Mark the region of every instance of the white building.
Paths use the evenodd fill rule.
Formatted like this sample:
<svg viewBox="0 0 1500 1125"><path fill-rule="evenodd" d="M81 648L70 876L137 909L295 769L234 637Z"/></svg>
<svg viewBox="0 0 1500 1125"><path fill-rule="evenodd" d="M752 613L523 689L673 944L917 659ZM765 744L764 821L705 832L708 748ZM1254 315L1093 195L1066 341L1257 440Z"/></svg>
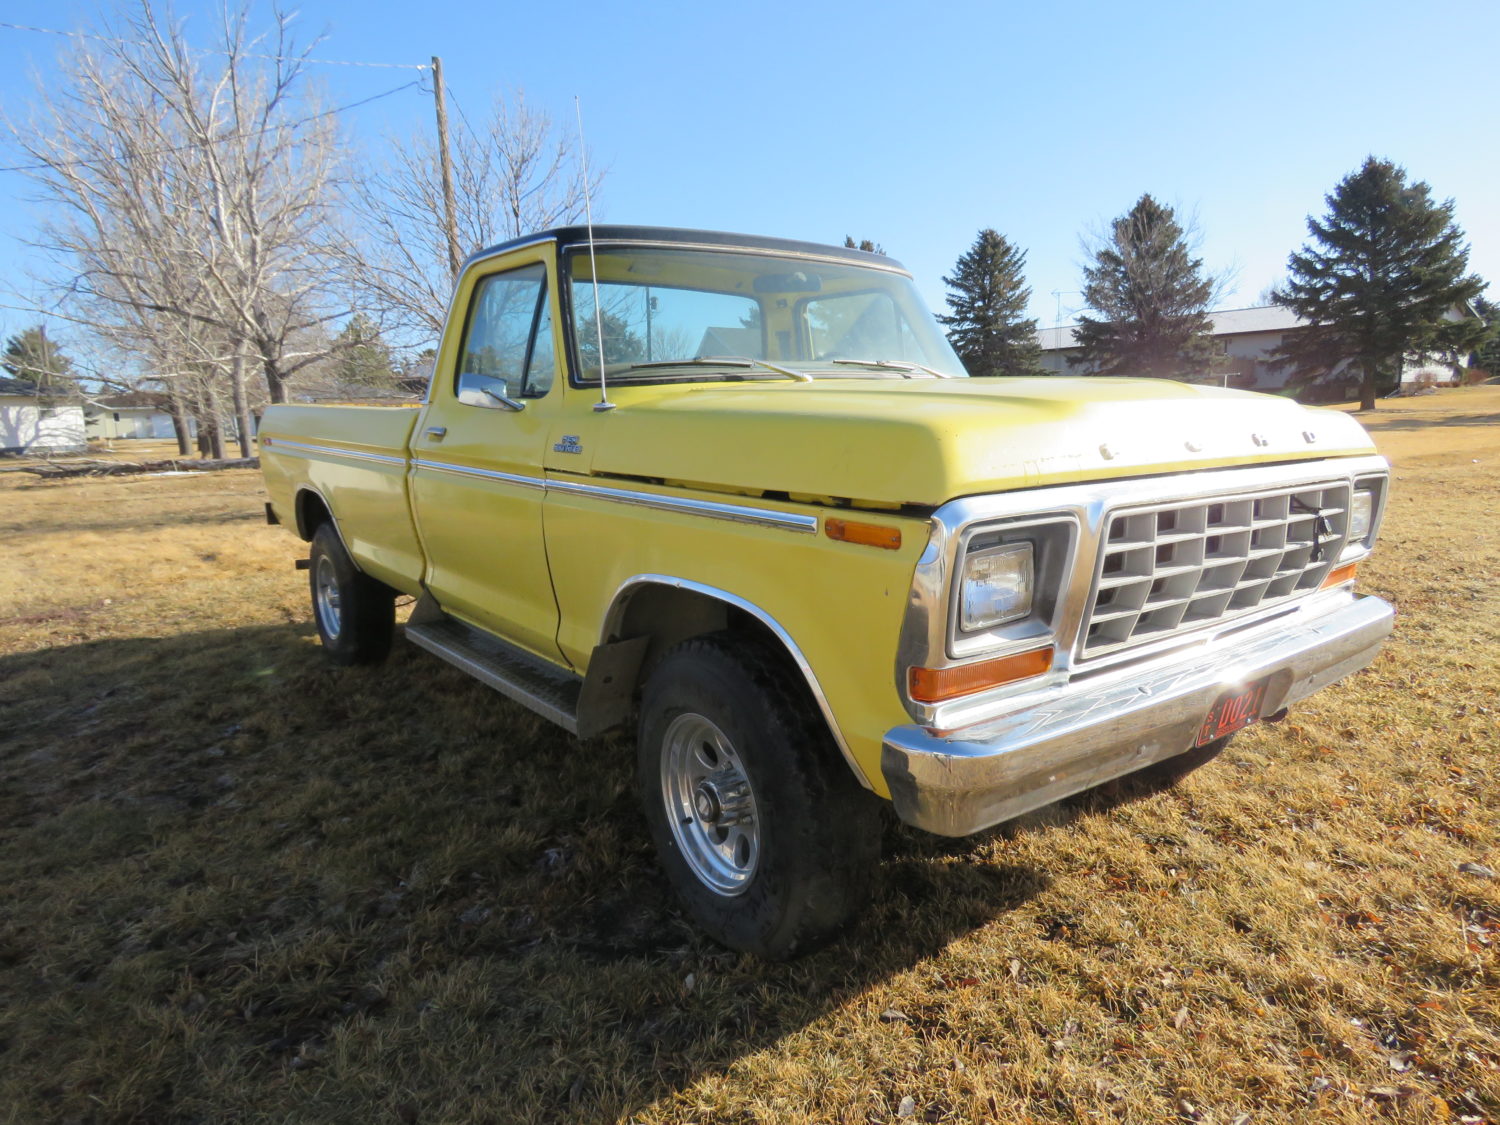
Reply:
<svg viewBox="0 0 1500 1125"><path fill-rule="evenodd" d="M160 397L146 392L134 392L98 398L84 406L88 438L108 441L121 440L175 440L176 434L171 416ZM196 437L196 422L189 417L188 422L190 439Z"/></svg>
<svg viewBox="0 0 1500 1125"><path fill-rule="evenodd" d="M1220 358L1214 365L1212 376L1205 375L1204 381L1223 382L1229 386L1266 392L1281 391L1287 384L1291 369L1269 358L1287 336L1305 328L1307 323L1288 309L1275 305L1210 311L1211 332ZM1068 365L1067 358L1080 354L1075 337L1076 325L1067 325L1038 331L1043 367L1053 374L1088 374L1087 369ZM1346 359L1317 381L1319 399L1357 398L1361 375ZM1402 369L1403 389L1426 382L1441 383L1457 382L1453 366L1435 355L1418 364L1407 362ZM1477 315L1471 307L1450 312L1449 319Z"/></svg>
<svg viewBox="0 0 1500 1125"><path fill-rule="evenodd" d="M81 407L41 393L34 383L0 376L0 454L81 452L86 449L84 416Z"/></svg>

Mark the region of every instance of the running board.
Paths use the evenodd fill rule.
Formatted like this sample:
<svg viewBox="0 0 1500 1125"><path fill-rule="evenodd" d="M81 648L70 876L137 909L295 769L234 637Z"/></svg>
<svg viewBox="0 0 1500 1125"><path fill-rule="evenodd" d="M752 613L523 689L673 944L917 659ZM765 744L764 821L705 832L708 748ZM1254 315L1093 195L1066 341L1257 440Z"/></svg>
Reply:
<svg viewBox="0 0 1500 1125"><path fill-rule="evenodd" d="M434 606L423 612L415 612L404 630L409 640L575 735L579 733L578 706L582 683L580 679L547 665L544 661L495 637L433 610Z"/></svg>

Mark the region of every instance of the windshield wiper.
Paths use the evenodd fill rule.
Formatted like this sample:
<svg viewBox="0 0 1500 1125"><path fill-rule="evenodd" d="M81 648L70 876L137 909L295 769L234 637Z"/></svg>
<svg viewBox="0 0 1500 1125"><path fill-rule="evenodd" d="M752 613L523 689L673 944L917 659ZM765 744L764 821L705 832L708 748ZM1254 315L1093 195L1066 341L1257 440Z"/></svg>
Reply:
<svg viewBox="0 0 1500 1125"><path fill-rule="evenodd" d="M923 364L907 361L852 359L839 358L828 361L833 364L840 365L854 365L893 369L906 372L921 371L937 378L949 379L957 377L939 371Z"/></svg>
<svg viewBox="0 0 1500 1125"><path fill-rule="evenodd" d="M738 367L762 368L801 382L811 382L814 378L805 372L801 372L760 359L750 357L728 356L716 356L712 357L695 357L680 359L642 362L630 364L627 370L634 370L688 366Z"/></svg>

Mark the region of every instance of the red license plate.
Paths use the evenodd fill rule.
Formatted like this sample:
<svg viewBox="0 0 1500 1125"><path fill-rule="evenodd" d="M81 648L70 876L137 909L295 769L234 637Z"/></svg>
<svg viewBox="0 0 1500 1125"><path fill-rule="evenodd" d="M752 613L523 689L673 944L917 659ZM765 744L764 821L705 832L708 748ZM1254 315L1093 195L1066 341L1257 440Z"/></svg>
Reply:
<svg viewBox="0 0 1500 1125"><path fill-rule="evenodd" d="M1248 686L1225 694L1212 707L1201 726L1194 747L1201 746L1247 727L1259 719L1270 678L1268 677Z"/></svg>

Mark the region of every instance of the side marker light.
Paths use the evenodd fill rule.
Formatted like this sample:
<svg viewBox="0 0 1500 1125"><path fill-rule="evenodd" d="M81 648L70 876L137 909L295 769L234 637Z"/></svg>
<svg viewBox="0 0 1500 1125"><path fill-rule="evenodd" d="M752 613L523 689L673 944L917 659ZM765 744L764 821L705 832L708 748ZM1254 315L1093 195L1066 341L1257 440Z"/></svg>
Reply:
<svg viewBox="0 0 1500 1125"><path fill-rule="evenodd" d="M1328 588L1355 579L1358 563L1349 563L1332 569L1324 580L1321 588Z"/></svg>
<svg viewBox="0 0 1500 1125"><path fill-rule="evenodd" d="M902 542L902 534L899 528L837 518L826 518L824 522L824 532L830 539L891 550L900 549Z"/></svg>

